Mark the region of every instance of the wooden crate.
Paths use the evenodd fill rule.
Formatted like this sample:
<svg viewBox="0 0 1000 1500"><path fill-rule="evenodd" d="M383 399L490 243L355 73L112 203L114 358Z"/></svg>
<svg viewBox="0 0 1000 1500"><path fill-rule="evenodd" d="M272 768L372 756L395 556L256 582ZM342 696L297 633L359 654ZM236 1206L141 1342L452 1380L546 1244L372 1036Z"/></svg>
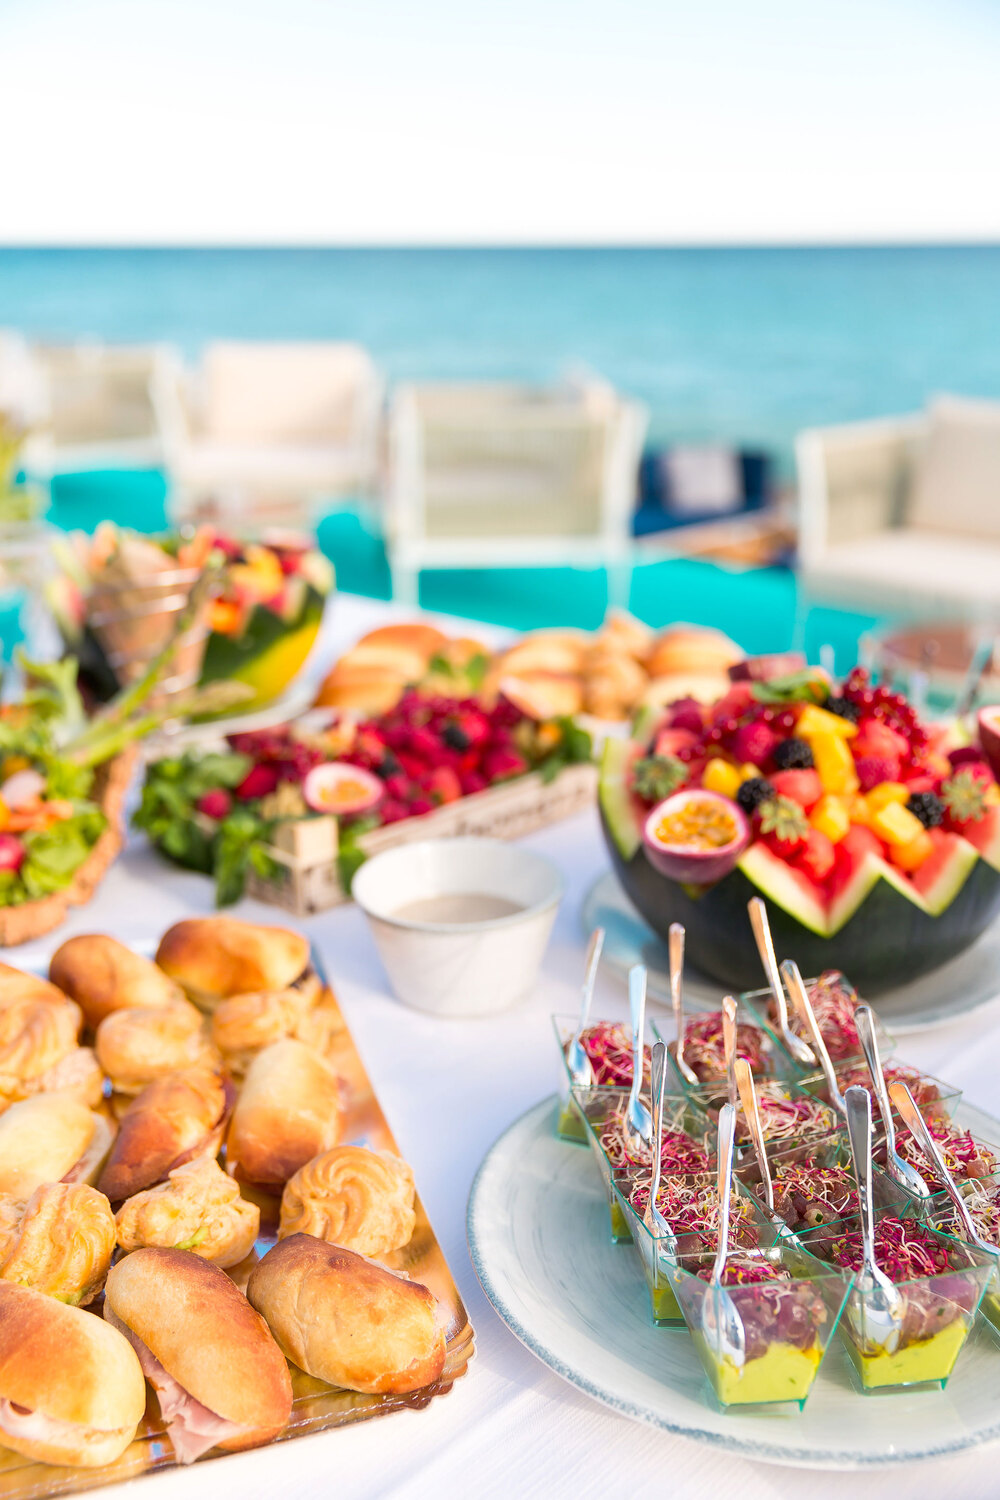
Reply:
<svg viewBox="0 0 1000 1500"><path fill-rule="evenodd" d="M545 785L538 771L489 788L420 816L373 830L358 841L367 857L389 848L421 839L475 835L513 839L589 808L596 797L597 769L592 763L566 767L555 780ZM283 824L268 852L282 868L282 876L271 881L252 874L246 887L249 895L304 917L350 900L341 884L337 864L338 835L335 817L317 817Z"/></svg>

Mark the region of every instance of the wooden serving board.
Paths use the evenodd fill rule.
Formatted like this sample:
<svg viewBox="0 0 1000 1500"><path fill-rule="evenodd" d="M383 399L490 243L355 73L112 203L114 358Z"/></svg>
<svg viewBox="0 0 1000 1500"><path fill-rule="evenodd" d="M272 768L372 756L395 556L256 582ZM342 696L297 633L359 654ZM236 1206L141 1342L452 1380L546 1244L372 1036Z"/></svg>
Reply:
<svg viewBox="0 0 1000 1500"><path fill-rule="evenodd" d="M364 1394L331 1387L291 1366L294 1401L290 1422L276 1443L407 1409L419 1410L450 1391L453 1382L465 1374L474 1352L474 1333L459 1293L418 1194L415 1202L416 1224L408 1245L380 1259L382 1263L427 1286L438 1300L446 1324L446 1356L442 1377L434 1384L409 1394ZM146 1472L176 1466L153 1390L147 1386L147 1410L133 1443L115 1464L96 1469L57 1467L31 1461L0 1446L0 1500L36 1500L41 1497L81 1492L135 1477ZM343 1143L400 1152L373 1090L363 1062L314 951L311 959L325 986L319 1005L335 1015L333 1037L326 1054L343 1082L345 1109ZM227 1273L243 1289L255 1264L276 1242L279 1198L254 1192L252 1199L261 1206L261 1232L251 1255ZM212 1449L198 1464L227 1458L227 1453ZM103 1295L86 1310L100 1317ZM151 956L155 945L142 945L143 956Z"/></svg>

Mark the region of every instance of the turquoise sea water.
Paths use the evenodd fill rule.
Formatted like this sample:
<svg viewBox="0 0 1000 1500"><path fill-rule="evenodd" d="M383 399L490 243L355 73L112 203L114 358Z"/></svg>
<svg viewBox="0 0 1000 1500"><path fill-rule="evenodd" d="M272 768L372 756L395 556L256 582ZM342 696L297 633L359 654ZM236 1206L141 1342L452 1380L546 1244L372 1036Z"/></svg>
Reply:
<svg viewBox="0 0 1000 1500"><path fill-rule="evenodd" d="M0 249L0 323L49 339L172 340L192 358L210 337L351 338L368 346L389 379L460 377L552 379L574 365L592 367L650 405L652 440L720 440L771 448L789 474L794 433L805 425L913 410L937 390L1000 397L1000 247L878 249L540 250L90 250ZM721 626L751 650L782 649L803 626L793 576L781 570L731 574L702 563L666 562L635 569L631 606L654 626L679 618ZM540 571L424 574L421 600L428 606L520 627L565 623L594 626L603 615L606 588L600 572ZM159 474L61 481L52 514L61 525L91 525L104 514L153 530L163 522L165 489ZM358 513L328 517L319 530L345 588L384 597L389 584L380 538ZM813 656L823 640L835 643L841 667L853 660L858 634L878 617L813 609L805 623L805 642Z"/></svg>
<svg viewBox="0 0 1000 1500"><path fill-rule="evenodd" d="M0 321L52 339L90 334L118 340L170 339L192 354L212 336L351 338L367 344L391 380L420 377L553 378L573 364L590 366L650 404L653 438L720 439L774 447L787 458L795 431L803 425L912 410L938 389L1000 397L1000 247L821 249L514 249L62 250L0 249Z"/></svg>

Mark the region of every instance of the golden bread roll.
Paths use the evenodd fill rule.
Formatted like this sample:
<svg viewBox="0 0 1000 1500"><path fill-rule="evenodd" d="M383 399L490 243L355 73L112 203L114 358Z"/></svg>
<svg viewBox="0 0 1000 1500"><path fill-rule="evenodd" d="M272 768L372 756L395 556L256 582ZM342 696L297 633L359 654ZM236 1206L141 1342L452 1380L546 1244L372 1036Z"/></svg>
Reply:
<svg viewBox="0 0 1000 1500"><path fill-rule="evenodd" d="M215 1072L202 1068L193 1068L154 1080L134 1099L122 1117L118 1137L96 1186L115 1204L165 1179L171 1170L198 1156L216 1156L221 1143L232 1100L232 1087Z"/></svg>
<svg viewBox="0 0 1000 1500"><path fill-rule="evenodd" d="M581 671L585 655L590 643L586 633L572 631L541 631L525 636L500 656L501 675L520 677L537 673L557 675L577 675Z"/></svg>
<svg viewBox="0 0 1000 1500"><path fill-rule="evenodd" d="M0 963L0 1013L13 1001L19 1001L25 999L46 1000L51 1004L62 1005L68 997L59 988L36 975L24 972L10 965Z"/></svg>
<svg viewBox="0 0 1000 1500"><path fill-rule="evenodd" d="M131 1341L147 1378L154 1387L177 1459L189 1463L214 1446L232 1451L258 1446L279 1435L291 1415L292 1391L288 1367L265 1323L222 1269L191 1253L174 1249L140 1248L113 1265L106 1284L104 1316Z"/></svg>
<svg viewBox="0 0 1000 1500"><path fill-rule="evenodd" d="M100 1318L28 1288L0 1280L0 1444L32 1460L58 1465L100 1467L115 1462L132 1440L146 1409L146 1390L140 1364L127 1339Z"/></svg>
<svg viewBox="0 0 1000 1500"><path fill-rule="evenodd" d="M597 717L610 720L619 720L627 718L644 691L648 681L645 671L632 657L622 654L610 654L601 649L596 649L588 658L584 683L584 705L587 711Z"/></svg>
<svg viewBox="0 0 1000 1500"><path fill-rule="evenodd" d="M127 1253L147 1246L188 1250L222 1268L236 1265L250 1253L259 1232L260 1208L241 1197L239 1186L225 1173L213 1158L203 1157L170 1171L167 1180L126 1200L115 1217L118 1244Z"/></svg>
<svg viewBox="0 0 1000 1500"><path fill-rule="evenodd" d="M97 1027L95 1042L97 1059L117 1092L132 1094L138 1093L157 1077L189 1067L221 1068L221 1058L204 1030L202 1013L183 997L167 1006L149 1009L142 1008L113 1011Z"/></svg>
<svg viewBox="0 0 1000 1500"><path fill-rule="evenodd" d="M655 638L651 628L626 611L619 609L610 609L596 638L597 644L603 648L629 656L641 663L647 659Z"/></svg>
<svg viewBox="0 0 1000 1500"><path fill-rule="evenodd" d="M82 1024L82 1015L78 1006L66 999L57 1005L42 999L25 998L10 1001L0 1013L0 1106L23 1096L28 1090L24 1086L57 1064L76 1048Z"/></svg>
<svg viewBox="0 0 1000 1500"><path fill-rule="evenodd" d="M418 621L397 623L379 627L361 637L357 643L358 646L400 646L417 652L426 662L444 646L449 638L434 626Z"/></svg>
<svg viewBox="0 0 1000 1500"><path fill-rule="evenodd" d="M405 673L390 670L383 665L361 664L355 666L338 663L327 675L321 684L314 703L315 707L355 710L363 714L373 716L389 712L401 699L409 681Z"/></svg>
<svg viewBox="0 0 1000 1500"><path fill-rule="evenodd" d="M649 676L654 678L682 673L725 673L729 666L745 659L745 652L723 633L709 628L679 625L671 628L659 636L654 643L645 663Z"/></svg>
<svg viewBox="0 0 1000 1500"><path fill-rule="evenodd" d="M93 1182L110 1147L114 1132L112 1124L104 1116L91 1111L69 1094L41 1093L14 1104L0 1118L0 1194L26 1200L43 1183L64 1181Z"/></svg>
<svg viewBox="0 0 1000 1500"><path fill-rule="evenodd" d="M497 683L498 691L530 718L541 721L553 718L573 716L583 710L584 692L580 677L573 675L560 675L546 671L535 670L514 675L503 674Z"/></svg>
<svg viewBox="0 0 1000 1500"><path fill-rule="evenodd" d="M20 1214L16 1227L0 1243L0 1280L17 1283L76 1306L88 1304L102 1289L115 1245L115 1222L107 1198L88 1184L56 1182L38 1187L26 1203L19 1204Z"/></svg>
<svg viewBox="0 0 1000 1500"><path fill-rule="evenodd" d="M213 1042L229 1061L236 1060L238 1065L247 1063L251 1055L274 1042L294 1033L297 1023L311 1007L314 997L297 989L286 989L275 991L261 991L232 996L220 1002L213 1013L211 1031Z"/></svg>
<svg viewBox="0 0 1000 1500"><path fill-rule="evenodd" d="M336 1144L340 1135L342 1114L340 1082L328 1063L307 1045L289 1037L264 1048L252 1061L232 1115L227 1137L227 1167L246 1181L264 1186L282 1187L304 1163Z"/></svg>
<svg viewBox="0 0 1000 1500"><path fill-rule="evenodd" d="M302 1370L337 1387L371 1393L400 1393L419 1389L439 1379L444 1365L445 1341L434 1296L426 1287L397 1275L352 1252L302 1233L280 1241L251 1272L246 1296L266 1320L284 1354Z"/></svg>
<svg viewBox="0 0 1000 1500"><path fill-rule="evenodd" d="M95 1029L108 1014L129 1007L155 1008L168 1005L179 996L178 987L153 962L105 934L85 934L71 938L62 944L51 959L49 973L52 983L80 1005L89 1027Z"/></svg>
<svg viewBox="0 0 1000 1500"><path fill-rule="evenodd" d="M299 1169L286 1185L281 1200L279 1239L301 1232L374 1258L408 1244L415 1226L413 1171L404 1160L388 1152L375 1152L359 1146L340 1146L319 1155Z"/></svg>
<svg viewBox="0 0 1000 1500"><path fill-rule="evenodd" d="M340 658L335 669L338 673L368 668L384 672L391 677L401 677L404 682L412 684L419 682L426 672L429 658L419 650L404 644L360 642Z"/></svg>
<svg viewBox="0 0 1000 1500"><path fill-rule="evenodd" d="M92 1047L76 1047L43 1073L33 1078L23 1089L24 1098L36 1093L65 1092L93 1110L100 1105L103 1097L104 1075Z"/></svg>
<svg viewBox="0 0 1000 1500"><path fill-rule="evenodd" d="M640 706L648 705L658 707L675 702L682 698L694 698L698 703L709 704L723 696L732 684L726 674L680 673L671 676L651 679L643 693Z"/></svg>
<svg viewBox="0 0 1000 1500"><path fill-rule="evenodd" d="M190 918L174 924L162 937L156 956L157 964L184 989L189 998L203 1009L212 1010L220 999L251 991L284 989L302 978L309 964L309 945L305 936L285 928L253 924L228 917Z"/></svg>

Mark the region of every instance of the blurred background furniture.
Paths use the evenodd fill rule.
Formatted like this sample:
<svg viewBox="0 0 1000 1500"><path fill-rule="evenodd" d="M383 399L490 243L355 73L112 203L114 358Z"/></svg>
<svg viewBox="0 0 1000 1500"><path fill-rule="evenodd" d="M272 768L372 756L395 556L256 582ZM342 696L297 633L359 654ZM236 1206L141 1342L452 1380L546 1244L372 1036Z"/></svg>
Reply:
<svg viewBox="0 0 1000 1500"><path fill-rule="evenodd" d="M796 441L799 488L800 555L803 583L818 595L865 603L879 612L941 610L989 618L1000 612L1000 403L943 396L931 403L926 414L804 431Z"/></svg>
<svg viewBox="0 0 1000 1500"><path fill-rule="evenodd" d="M207 343L197 372L176 367L154 386L171 492L171 508L174 520L211 519L224 524L227 516L260 523L261 517L299 526L315 521L322 505L339 496L368 494L375 483L383 384L370 355L358 345L335 342L219 342Z"/></svg>
<svg viewBox="0 0 1000 1500"><path fill-rule="evenodd" d="M398 387L390 414L387 548L395 598L416 603L421 570L565 565L607 569L609 599L627 603L629 545L639 463L648 417L643 405L624 399L603 380L585 379L548 387L493 383L413 384Z"/></svg>
<svg viewBox="0 0 1000 1500"><path fill-rule="evenodd" d="M50 481L57 475L129 468L153 468L162 460L162 442L152 394L153 385L176 363L172 350L164 345L116 345L82 342L64 345L36 344L30 350L30 366L23 367L29 401L37 401L37 429L29 443L25 463L34 476Z"/></svg>

